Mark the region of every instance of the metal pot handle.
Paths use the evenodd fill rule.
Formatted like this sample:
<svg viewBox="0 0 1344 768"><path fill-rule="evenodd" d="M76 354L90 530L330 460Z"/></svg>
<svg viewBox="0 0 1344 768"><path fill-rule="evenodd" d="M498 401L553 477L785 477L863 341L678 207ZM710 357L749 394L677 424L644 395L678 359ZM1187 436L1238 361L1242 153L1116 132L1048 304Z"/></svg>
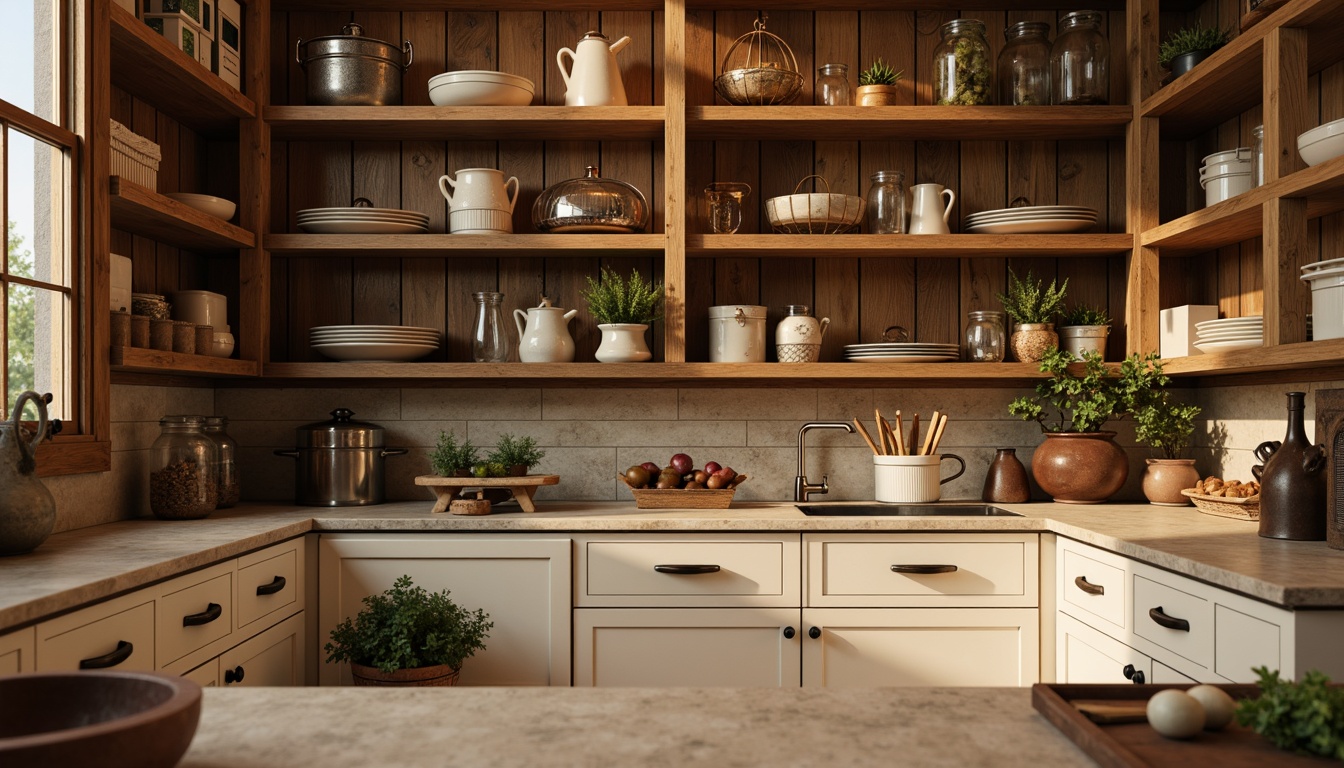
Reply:
<svg viewBox="0 0 1344 768"><path fill-rule="evenodd" d="M304 71L306 71L306 62L301 57L300 51L302 44L302 38L296 39L295 52L295 60Z"/></svg>
<svg viewBox="0 0 1344 768"><path fill-rule="evenodd" d="M403 71L407 71L413 62L413 48L412 43L408 40L404 40L402 52L406 56L406 60L403 66Z"/></svg>
<svg viewBox="0 0 1344 768"><path fill-rule="evenodd" d="M399 448L386 448L381 451L381 457L405 455L409 453L409 449Z"/></svg>
<svg viewBox="0 0 1344 768"><path fill-rule="evenodd" d="M287 450L277 449L273 451L274 455L284 457L288 457L297 459L299 456L299 450Z"/></svg>

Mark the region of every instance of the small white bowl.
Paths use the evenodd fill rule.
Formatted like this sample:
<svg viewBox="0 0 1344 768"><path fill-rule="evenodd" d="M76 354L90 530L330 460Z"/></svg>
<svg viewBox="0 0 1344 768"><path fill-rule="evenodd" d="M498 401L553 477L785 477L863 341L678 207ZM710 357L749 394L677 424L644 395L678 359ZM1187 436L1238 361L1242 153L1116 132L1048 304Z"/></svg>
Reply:
<svg viewBox="0 0 1344 768"><path fill-rule="evenodd" d="M530 104L535 92L535 85L526 78L505 73L476 70L464 70L437 75L429 79L429 95L431 102L437 106L526 106Z"/></svg>
<svg viewBox="0 0 1344 768"><path fill-rule="evenodd" d="M1303 133L1297 138L1297 145L1303 161L1309 166L1313 166L1344 154L1344 119L1338 119L1324 124Z"/></svg>
<svg viewBox="0 0 1344 768"><path fill-rule="evenodd" d="M235 347L235 340L233 335L226 331L224 332L215 332L213 335L212 346L209 354L214 357L227 358L231 356Z"/></svg>
<svg viewBox="0 0 1344 768"><path fill-rule="evenodd" d="M221 198L203 194L185 193L165 193L165 197L175 200L195 209L225 221L231 220L235 214L237 206L234 202Z"/></svg>

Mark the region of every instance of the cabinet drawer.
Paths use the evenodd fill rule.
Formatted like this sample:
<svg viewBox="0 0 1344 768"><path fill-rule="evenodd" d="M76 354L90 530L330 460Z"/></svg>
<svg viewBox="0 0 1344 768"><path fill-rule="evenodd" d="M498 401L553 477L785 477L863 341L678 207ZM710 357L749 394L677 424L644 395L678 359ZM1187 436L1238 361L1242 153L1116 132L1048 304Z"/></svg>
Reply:
<svg viewBox="0 0 1344 768"><path fill-rule="evenodd" d="M1212 669L1214 641L1214 606L1210 600L1168 585L1135 574L1132 620L1135 634L1207 669Z"/></svg>
<svg viewBox="0 0 1344 768"><path fill-rule="evenodd" d="M242 630L272 614L288 614L301 609L304 591L302 585L302 539L262 550L239 559L238 578L237 627Z"/></svg>
<svg viewBox="0 0 1344 768"><path fill-rule="evenodd" d="M1062 554L1061 584L1062 588L1061 597L1065 605L1101 619L1122 630L1125 626L1126 603L1125 599L1126 571L1079 552L1064 547Z"/></svg>
<svg viewBox="0 0 1344 768"><path fill-rule="evenodd" d="M143 595L128 595L123 598L96 605L38 625L37 671L66 671L84 668L147 671L155 670L154 602Z"/></svg>
<svg viewBox="0 0 1344 768"><path fill-rule="evenodd" d="M32 671L34 663L34 653L36 633L34 626L0 636L0 676Z"/></svg>
<svg viewBox="0 0 1344 768"><path fill-rule="evenodd" d="M576 604L590 606L697 607L798 605L800 586L800 547L798 539L762 536L709 535L692 537L628 538L589 538L580 540Z"/></svg>
<svg viewBox="0 0 1344 768"><path fill-rule="evenodd" d="M1038 543L1036 535L953 534L847 535L807 535L808 607L940 607L944 606L1031 607L1038 605Z"/></svg>
<svg viewBox="0 0 1344 768"><path fill-rule="evenodd" d="M1265 666L1270 669L1284 669L1285 665L1282 653L1281 627L1274 623L1229 607L1220 603L1215 605L1214 617L1216 633L1214 671L1219 675L1235 682L1248 683L1257 681L1257 676L1250 670L1257 666Z"/></svg>
<svg viewBox="0 0 1344 768"><path fill-rule="evenodd" d="M233 610L233 571L229 564L225 564L167 582L157 600L154 625L158 665L162 667L231 634L234 621Z"/></svg>

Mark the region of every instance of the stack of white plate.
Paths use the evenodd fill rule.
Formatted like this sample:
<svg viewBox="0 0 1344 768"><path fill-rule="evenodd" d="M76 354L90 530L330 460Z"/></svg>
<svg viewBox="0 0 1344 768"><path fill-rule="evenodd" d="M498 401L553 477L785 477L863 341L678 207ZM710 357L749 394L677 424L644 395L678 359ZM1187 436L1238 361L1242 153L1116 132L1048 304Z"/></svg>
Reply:
<svg viewBox="0 0 1344 768"><path fill-rule="evenodd" d="M366 207L335 207L299 210L297 214L298 229L308 233L327 234L413 234L429 232L428 216L420 212Z"/></svg>
<svg viewBox="0 0 1344 768"><path fill-rule="evenodd" d="M894 362L922 363L927 362L958 362L960 355L959 345L952 344L904 342L878 343L846 345L844 349L846 360L853 362L881 363Z"/></svg>
<svg viewBox="0 0 1344 768"><path fill-rule="evenodd" d="M1098 215L1096 210L1079 206L1029 206L986 211L967 215L965 222L966 232L984 234L1037 234L1078 232L1090 229L1095 225Z"/></svg>
<svg viewBox="0 0 1344 768"><path fill-rule="evenodd" d="M1196 339L1194 346L1204 353L1212 353L1263 346L1263 316L1243 317L1210 320L1196 324Z"/></svg>
<svg viewBox="0 0 1344 768"><path fill-rule="evenodd" d="M309 334L311 348L332 359L343 361L374 362L404 362L418 359L427 355L439 348L439 332L432 328L374 325L337 325L311 328Z"/></svg>

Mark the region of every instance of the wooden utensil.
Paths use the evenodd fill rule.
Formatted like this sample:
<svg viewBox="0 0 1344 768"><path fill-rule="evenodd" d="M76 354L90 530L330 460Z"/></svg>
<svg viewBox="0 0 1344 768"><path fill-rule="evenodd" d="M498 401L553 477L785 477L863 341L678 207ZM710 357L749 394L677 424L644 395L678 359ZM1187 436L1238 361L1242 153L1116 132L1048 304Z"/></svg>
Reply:
<svg viewBox="0 0 1344 768"><path fill-rule="evenodd" d="M938 446L947 423L948 418L946 414L942 414L935 428L931 445L929 449L929 454L937 454Z"/></svg>
<svg viewBox="0 0 1344 768"><path fill-rule="evenodd" d="M883 455L862 423L856 416L853 421L859 433L868 445L875 455Z"/></svg>
<svg viewBox="0 0 1344 768"><path fill-rule="evenodd" d="M927 431L922 445L921 446L919 455L930 455L930 448L935 431L940 419L940 412L935 410L929 422Z"/></svg>
<svg viewBox="0 0 1344 768"><path fill-rule="evenodd" d="M901 413L898 409L896 413L894 431L894 436L897 449L897 455L906 455L907 451L905 446Z"/></svg>
<svg viewBox="0 0 1344 768"><path fill-rule="evenodd" d="M889 445L886 432L883 428L883 424L884 420L880 413L880 409L875 408L875 420L878 442L882 451L882 455L892 455L894 452L894 447Z"/></svg>
<svg viewBox="0 0 1344 768"><path fill-rule="evenodd" d="M919 427L919 414L917 413L912 417L912 422L909 440L907 444L908 448L912 455L918 445Z"/></svg>
<svg viewBox="0 0 1344 768"><path fill-rule="evenodd" d="M889 455L898 455L897 442L890 422L884 418L881 418L879 426L886 440L888 447Z"/></svg>

